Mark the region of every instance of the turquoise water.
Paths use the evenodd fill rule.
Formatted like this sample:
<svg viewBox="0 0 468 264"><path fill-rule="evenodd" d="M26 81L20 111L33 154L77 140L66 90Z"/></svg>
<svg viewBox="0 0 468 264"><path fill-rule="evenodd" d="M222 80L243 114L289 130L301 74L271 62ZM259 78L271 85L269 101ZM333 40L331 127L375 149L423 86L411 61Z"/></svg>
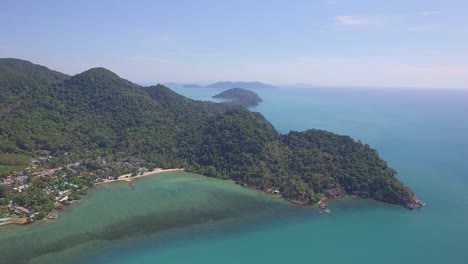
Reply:
<svg viewBox="0 0 468 264"><path fill-rule="evenodd" d="M294 225L286 225L256 233L248 233L240 237L226 239L226 249L238 244L252 245L250 241L259 246L258 250L247 251L241 260L249 262L250 257L264 263L280 263L286 261L325 261L329 263L341 263L347 261L354 263L466 263L468 259L468 195L468 91L387 89L314 89L285 89L257 91L265 102L253 109L265 115L279 131L286 133L290 130L304 130L308 128L320 128L351 136L373 146L389 164L399 172L399 178L411 187L428 205L421 210L411 211L378 204L339 202L332 204L333 215L325 219L302 219ZM201 246L193 244L177 251L182 255ZM178 91L196 99L192 91ZM205 88L201 95L206 97L212 92ZM211 242L206 242L205 248L208 255ZM183 259L173 258L175 264ZM198 260L203 260L203 253ZM233 253L222 252L228 255Z"/></svg>
<svg viewBox="0 0 468 264"><path fill-rule="evenodd" d="M316 88L312 89L278 89L257 91L265 102L251 110L262 112L280 132L313 128L326 129L362 140L378 150L383 158L399 172L399 178L411 187L427 206L419 210L412 211L371 201L347 199L331 202L332 214L325 214L314 208L297 207L271 196L239 187L229 182L186 173L171 173L141 179L136 182L137 191L131 191L126 184L114 184L100 187L64 214L62 220L25 227L8 227L0 229L0 263L13 263L30 259L29 263L70 263L77 264L100 263L281 263L289 262L364 263L466 263L468 259L468 192L468 91L408 90L333 89ZM180 93L195 99L207 99L220 91L215 89L177 89Z"/></svg>
<svg viewBox="0 0 468 264"><path fill-rule="evenodd" d="M3 226L0 233L0 263L78 263L96 263L97 259L111 262L127 258L131 261L144 253L143 249L153 250L153 246L160 249L164 246L177 244L192 238L222 237L224 233L233 233L243 228L251 228L259 223L287 220L290 215L305 216L315 218L323 216L318 209L297 207L277 197L242 187L231 182L183 172L171 172L158 174L134 180L135 191L131 189L128 184L123 182L101 185L90 191L86 198L78 202L66 211L61 211L62 219L49 221L26 226Z"/></svg>

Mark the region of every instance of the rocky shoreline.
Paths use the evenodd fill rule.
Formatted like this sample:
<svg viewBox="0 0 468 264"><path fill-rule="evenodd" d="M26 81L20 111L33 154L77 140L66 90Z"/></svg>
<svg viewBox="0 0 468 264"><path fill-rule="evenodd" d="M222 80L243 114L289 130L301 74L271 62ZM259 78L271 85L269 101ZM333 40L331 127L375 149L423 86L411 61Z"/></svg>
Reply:
<svg viewBox="0 0 468 264"><path fill-rule="evenodd" d="M236 184L240 185L243 187L261 191L270 194L274 195L279 196L285 200L290 202L294 204L303 206L312 205L324 210L328 210L328 201L332 200L346 197L350 197L356 199L372 199L371 197L363 196L356 193L350 194L346 194L343 190L337 189L332 189L327 191L326 196L321 199L316 203L312 203L308 200L304 199L300 200L294 199L289 199L282 196L280 192L277 188L269 188L265 190L261 189L256 186L247 184L236 180ZM408 209L413 210L427 205L424 202L415 196L414 195L410 202L403 203L394 205L402 206ZM387 204L391 204L393 203L388 203L381 201Z"/></svg>
<svg viewBox="0 0 468 264"><path fill-rule="evenodd" d="M337 189L332 189L327 191L326 196L316 203L312 203L305 199L300 200L294 199L289 199L281 196L281 194L277 188L270 188L266 190L260 189L255 186L248 185L244 183L236 181L236 184L249 188L262 191L266 193L278 196L294 204L302 206L312 205L329 212L328 203L330 200L343 198L346 197L350 197L356 199L372 199L371 197L363 196L356 193L352 194L346 194L343 190ZM418 209L427 205L424 202L415 196L413 196L411 201L394 205L402 206L410 210ZM388 204L393 204L391 203L385 203Z"/></svg>
<svg viewBox="0 0 468 264"><path fill-rule="evenodd" d="M426 206L426 203L425 203L421 200L415 196L413 196L412 201L404 204L405 208L412 210Z"/></svg>

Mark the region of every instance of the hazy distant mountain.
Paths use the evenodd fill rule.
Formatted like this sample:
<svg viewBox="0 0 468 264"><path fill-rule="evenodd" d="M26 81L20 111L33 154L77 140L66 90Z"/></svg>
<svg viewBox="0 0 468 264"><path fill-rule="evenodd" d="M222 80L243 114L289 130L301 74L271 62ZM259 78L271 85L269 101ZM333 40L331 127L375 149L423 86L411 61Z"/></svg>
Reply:
<svg viewBox="0 0 468 264"><path fill-rule="evenodd" d="M170 88L201 88L205 86L191 83L183 83L169 82L165 82L161 84L163 85Z"/></svg>
<svg viewBox="0 0 468 264"><path fill-rule="evenodd" d="M226 81L222 81L224 82L218 82L211 84L205 86L205 85L196 84L192 83L178 83L172 82L162 83L163 85L174 88L212 88L229 89L233 88L252 89L268 89L275 88L275 86L259 82L246 82L242 81L236 82Z"/></svg>
<svg viewBox="0 0 468 264"><path fill-rule="evenodd" d="M185 84L184 83L183 88L202 88L203 86L195 84Z"/></svg>
<svg viewBox="0 0 468 264"><path fill-rule="evenodd" d="M275 88L274 86L267 84L259 82L242 82L244 81L237 82L225 81L223 82L217 82L206 86L206 87L211 88L218 88L229 89L234 88L253 89L268 89Z"/></svg>

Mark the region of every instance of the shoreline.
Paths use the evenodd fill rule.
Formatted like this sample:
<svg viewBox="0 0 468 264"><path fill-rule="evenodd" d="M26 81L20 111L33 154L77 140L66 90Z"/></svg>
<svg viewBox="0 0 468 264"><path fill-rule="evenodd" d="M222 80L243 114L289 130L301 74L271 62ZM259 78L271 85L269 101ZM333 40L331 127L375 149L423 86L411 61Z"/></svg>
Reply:
<svg viewBox="0 0 468 264"><path fill-rule="evenodd" d="M329 213L331 212L328 206L328 202L332 200L337 199L348 197L355 199L370 199L368 198L362 197L355 195L344 195L332 198L324 197L319 201L315 203L311 203L298 200L294 200L285 198L280 195L275 195L269 191L259 189L254 186L250 186L240 185L242 187L264 192L264 193L282 198L284 200L294 204L298 206L312 206L325 211L325 212ZM114 181L114 179L96 183L92 187L110 183L119 182L128 182L133 189L132 179L136 179L162 173L170 172L183 171L188 171L183 168L174 168L172 169L156 169L152 171L148 171L141 174L136 175L132 177L130 173L119 176ZM415 205L414 207L409 207L405 205L406 209L414 209L419 208L425 206L425 203L415 197L413 197ZM0 223L0 227L8 225L25 225L28 223L26 221L22 222L15 221L13 222L4 222ZM43 219L47 221L47 218Z"/></svg>
<svg viewBox="0 0 468 264"><path fill-rule="evenodd" d="M133 179L141 178L157 174L169 172L184 171L186 170L183 168L174 168L172 169L157 169L140 174L137 175L132 177L131 174L126 174L119 176L118 176L116 180L107 180L103 182L95 183L92 187L105 184L119 182L126 182L130 183ZM23 221L9 221L0 223L0 227L11 225L27 225L27 221L25 220ZM52 219L44 218L44 219L36 221L33 222L33 223L41 221L51 220L55 220L56 219ZM66 210L66 208L62 208L62 210ZM87 189L88 187L84 188Z"/></svg>
<svg viewBox="0 0 468 264"><path fill-rule="evenodd" d="M156 174L164 173L166 172L185 171L185 169L183 168L174 168L172 169L154 169L156 170L146 172L142 174L138 174L138 175L132 177L131 175L133 175L131 173L118 176L116 180L108 180L101 182L95 183L94 186L111 183L124 181L125 182L131 182L132 179L142 178Z"/></svg>
<svg viewBox="0 0 468 264"><path fill-rule="evenodd" d="M18 218L13 221L9 221L0 223L0 227L10 225L25 225L27 221L24 219L20 219Z"/></svg>

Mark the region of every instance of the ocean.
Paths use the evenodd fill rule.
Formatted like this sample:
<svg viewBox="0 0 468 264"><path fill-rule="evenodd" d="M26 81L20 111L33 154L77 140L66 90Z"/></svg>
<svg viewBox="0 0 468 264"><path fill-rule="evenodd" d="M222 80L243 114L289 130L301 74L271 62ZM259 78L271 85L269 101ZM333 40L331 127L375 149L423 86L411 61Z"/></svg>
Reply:
<svg viewBox="0 0 468 264"><path fill-rule="evenodd" d="M138 263L281 263L289 262L364 263L464 263L468 261L468 194L468 91L440 89L411 89L291 87L256 91L264 102L250 110L261 112L281 133L317 128L351 136L370 145L399 173L398 177L414 191L428 206L413 211L369 200L343 199L330 202L331 214L327 214L316 208L295 206L276 197L238 186L231 182L209 178L196 174L176 172L151 176L134 181L137 190L133 191L124 183L102 185L90 191L88 195L64 212L62 219L26 226L8 226L0 228L0 263L67 263L78 264L101 263L121 264ZM204 88L174 88L177 92L196 100L208 100L220 90Z"/></svg>

